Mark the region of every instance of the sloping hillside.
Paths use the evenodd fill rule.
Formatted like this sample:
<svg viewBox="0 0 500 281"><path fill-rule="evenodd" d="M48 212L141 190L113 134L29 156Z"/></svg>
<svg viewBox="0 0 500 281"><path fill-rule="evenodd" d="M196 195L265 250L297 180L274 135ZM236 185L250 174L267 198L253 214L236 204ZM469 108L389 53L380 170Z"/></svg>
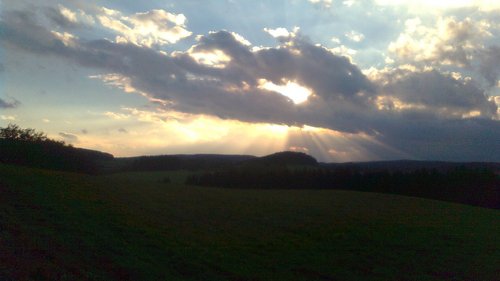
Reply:
<svg viewBox="0 0 500 281"><path fill-rule="evenodd" d="M500 211L429 200L382 194L324 190L244 190L183 186L186 172L167 172L129 173L95 176L0 165L0 274L0 280L366 280L497 280L500 261Z"/></svg>

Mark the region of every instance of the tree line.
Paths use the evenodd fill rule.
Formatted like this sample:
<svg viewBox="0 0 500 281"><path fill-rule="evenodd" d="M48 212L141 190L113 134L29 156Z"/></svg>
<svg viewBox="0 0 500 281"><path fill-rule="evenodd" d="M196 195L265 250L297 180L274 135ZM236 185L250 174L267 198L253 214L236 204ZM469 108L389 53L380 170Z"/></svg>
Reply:
<svg viewBox="0 0 500 281"><path fill-rule="evenodd" d="M421 169L405 172L398 171L394 172L388 171L361 171L355 168L308 168L300 169L278 168L268 168L264 167L251 169L237 168L194 174L187 178L186 183L194 185L231 188L282 189L337 189L388 193L436 199L492 208L500 208L500 180L492 170L468 168L463 166L446 171L439 171L435 169Z"/></svg>

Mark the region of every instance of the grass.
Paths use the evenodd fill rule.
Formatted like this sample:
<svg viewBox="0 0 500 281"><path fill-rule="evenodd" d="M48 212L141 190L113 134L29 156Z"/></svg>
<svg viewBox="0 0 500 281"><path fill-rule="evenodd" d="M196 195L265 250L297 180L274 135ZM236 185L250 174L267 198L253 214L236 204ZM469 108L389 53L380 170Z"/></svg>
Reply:
<svg viewBox="0 0 500 281"><path fill-rule="evenodd" d="M187 172L126 173L103 176L89 176L0 165L0 280L257 280L496 280L500 274L500 211L436 201L391 195L329 190L242 190L196 187L182 185Z"/></svg>

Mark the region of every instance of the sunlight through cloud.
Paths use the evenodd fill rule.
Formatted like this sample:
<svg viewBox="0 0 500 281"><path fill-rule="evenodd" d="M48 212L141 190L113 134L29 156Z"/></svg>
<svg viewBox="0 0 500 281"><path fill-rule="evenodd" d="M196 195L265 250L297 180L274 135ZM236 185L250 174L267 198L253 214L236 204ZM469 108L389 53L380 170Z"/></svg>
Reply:
<svg viewBox="0 0 500 281"><path fill-rule="evenodd" d="M305 102L312 93L312 90L302 86L296 82L288 80L285 85L277 85L272 82L265 79L259 79L259 88L264 89L269 91L273 91L283 95L291 99L295 104L299 104Z"/></svg>
<svg viewBox="0 0 500 281"><path fill-rule="evenodd" d="M214 50L210 52L191 52L190 55L194 59L195 59L197 63L216 68L225 68L226 64L231 61L231 58L224 53L223 51L219 50Z"/></svg>

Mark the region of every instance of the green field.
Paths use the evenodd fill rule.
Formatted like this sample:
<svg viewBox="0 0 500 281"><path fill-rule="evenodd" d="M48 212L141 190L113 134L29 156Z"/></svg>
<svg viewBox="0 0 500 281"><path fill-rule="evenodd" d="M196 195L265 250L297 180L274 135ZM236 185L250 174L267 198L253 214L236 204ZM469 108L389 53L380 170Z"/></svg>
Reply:
<svg viewBox="0 0 500 281"><path fill-rule="evenodd" d="M0 164L0 280L488 280L497 280L500 275L500 211L423 199L381 194L325 190L241 190L184 186L183 180L187 173L179 172L135 173L95 176L31 169Z"/></svg>

